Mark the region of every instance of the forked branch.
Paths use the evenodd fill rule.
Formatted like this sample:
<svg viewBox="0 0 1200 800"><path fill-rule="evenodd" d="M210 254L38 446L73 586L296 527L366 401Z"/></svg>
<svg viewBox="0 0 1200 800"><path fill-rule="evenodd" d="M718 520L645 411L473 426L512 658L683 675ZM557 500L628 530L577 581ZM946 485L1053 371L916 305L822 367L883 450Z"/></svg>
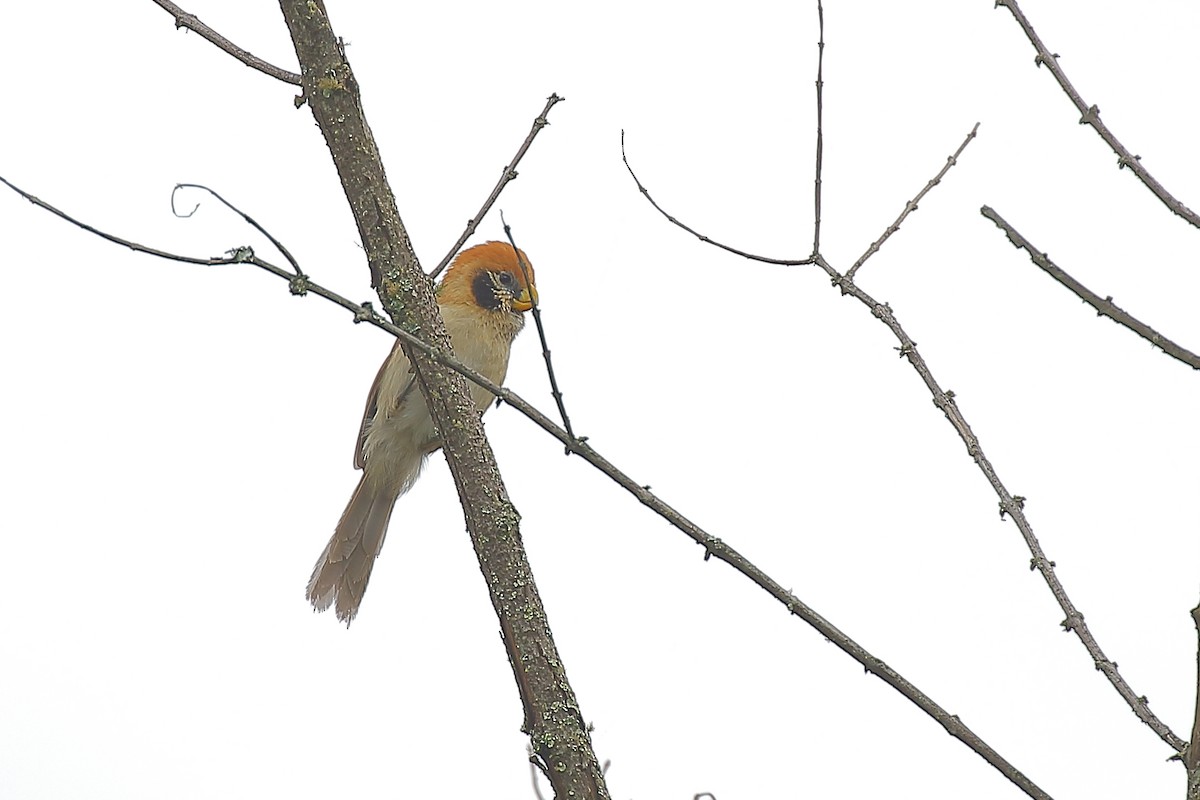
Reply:
<svg viewBox="0 0 1200 800"><path fill-rule="evenodd" d="M788 604L789 609L815 628L863 665L868 671L878 675L940 724L953 736L965 744L1031 797L1044 798L1050 797L1026 776L962 724L958 717L949 713L898 675L891 676L892 671L806 606L776 595L771 586L751 575L755 582ZM855 283L832 268L820 254L805 260L774 259L750 255L704 236L670 214L651 199L630 165L626 156L625 163L640 191L661 215L672 223L714 246L754 260L775 264L801 264L814 263L826 271L845 294L851 294L866 305L875 317L883 320L900 340L899 353L913 364L934 393L935 402L948 403L947 415L959 430L974 440L966 423L948 398L954 394L941 392L916 350L916 346L899 325L887 304L878 303L863 292ZM961 146L939 176L953 163L955 157L963 150ZM963 146L975 136L974 128ZM720 556L720 550L710 550Z"/></svg>
<svg viewBox="0 0 1200 800"><path fill-rule="evenodd" d="M1081 612L1074 606L1057 576L1054 563L1048 559L1023 512L1024 498L1010 493L1000 479L954 399L954 393L941 388L913 341L900 325L890 305L877 301L861 289L848 274L842 274L818 254L814 262L829 275L833 284L862 303L874 317L887 326L899 342L898 353L909 361L931 393L934 403L944 414L964 443L968 452L998 496L1001 517L1011 515L1031 553L1030 568L1040 572L1065 614L1062 624L1065 630L1075 632L1093 659L1096 669L1102 672L1138 717L1179 754L1187 745L1149 710L1146 698L1135 693L1118 671L1117 664L1106 656L1088 627ZM652 200L640 181L633 175L639 190L668 221L717 247L768 263L789 263L783 260L758 258L709 239L674 217ZM1032 796L1041 791L1005 761L1001 764L988 758L991 763L1011 780ZM931 189L975 135L974 129L934 180L930 181L925 190ZM869 249L859 264L874 251Z"/></svg>

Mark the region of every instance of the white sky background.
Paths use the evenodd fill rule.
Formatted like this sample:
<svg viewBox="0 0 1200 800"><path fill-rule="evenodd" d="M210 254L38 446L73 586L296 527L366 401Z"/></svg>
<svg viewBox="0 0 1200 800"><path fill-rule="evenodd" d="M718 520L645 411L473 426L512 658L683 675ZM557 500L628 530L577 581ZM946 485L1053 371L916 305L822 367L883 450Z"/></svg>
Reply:
<svg viewBox="0 0 1200 800"><path fill-rule="evenodd" d="M1071 635L1011 522L999 522L996 498L887 330L815 268L766 267L720 252L668 224L640 197L619 158L621 128L641 178L665 208L714 238L767 255L802 258L811 250L816 14L812 2L699 5L608 2L583 10L555 3L386 4L329 0L334 27L345 39L406 225L426 268L434 266L488 193L552 90L565 96L499 203L534 263L559 377L577 430L627 472L742 553L940 702L1056 798L1182 797L1183 771L1112 690ZM179 266L105 243L0 190L0 239L5 257L0 532L8 601L0 625L0 796L11 799L531 797L519 700L442 456L399 506L361 615L349 632L305 603L303 586L357 479L350 462L365 393L390 339L254 268ZM1008 12L986 1L828 3L826 7L824 253L845 270L981 120L979 136L945 180L859 274L860 285L892 306L944 387L951 389L1009 490L1026 496L1033 527L1108 655L1179 736L1188 737L1194 699L1200 551L1197 518L1200 376L1093 312L1035 268L977 209L989 203L1075 277L1194 351L1200 347L1198 232L1167 212L1078 117ZM728 567L716 561L508 407L486 419L561 651L616 799L806 797L1015 798L1021 793L939 726ZM359 300L372 297L353 222L311 112L292 108L293 88L241 66L149 3L23 4L5 14L6 79L0 174L93 225L161 248L205 257L262 239L209 199L190 221L171 216L168 191L180 180L212 185L281 238L315 280ZM1200 8L1189 2L1026 1L1024 9L1085 97L1170 191L1200 209L1195 96ZM276 4L191 0L185 8L264 59L296 69ZM508 385L550 413L553 409L533 328L516 343ZM502 237L496 210L473 242Z"/></svg>

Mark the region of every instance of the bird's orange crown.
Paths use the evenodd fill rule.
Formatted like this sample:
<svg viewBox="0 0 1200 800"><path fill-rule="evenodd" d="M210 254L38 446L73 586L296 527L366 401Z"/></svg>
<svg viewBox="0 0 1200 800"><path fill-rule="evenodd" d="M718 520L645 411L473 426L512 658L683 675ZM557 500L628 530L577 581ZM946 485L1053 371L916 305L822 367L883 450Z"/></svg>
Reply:
<svg viewBox="0 0 1200 800"><path fill-rule="evenodd" d="M524 268L518 262L513 247L506 242L490 241L462 251L450 265L438 290L438 303L443 304L473 304L490 311L528 311L537 300L533 266L523 251L519 251Z"/></svg>

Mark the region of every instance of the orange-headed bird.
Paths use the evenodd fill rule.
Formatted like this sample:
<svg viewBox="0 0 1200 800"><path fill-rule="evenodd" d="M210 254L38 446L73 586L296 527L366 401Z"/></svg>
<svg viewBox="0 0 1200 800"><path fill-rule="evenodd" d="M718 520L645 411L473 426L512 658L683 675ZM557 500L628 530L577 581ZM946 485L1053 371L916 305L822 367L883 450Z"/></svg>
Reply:
<svg viewBox="0 0 1200 800"><path fill-rule="evenodd" d="M358 613L374 562L383 545L394 504L416 482L426 457L442 447L410 362L397 342L379 370L369 393L355 452L355 466L364 473L313 572L305 595L318 612L335 605L337 618L349 624ZM509 243L489 242L462 251L450 266L437 290L437 300L456 358L495 383L504 382L512 343L524 324L523 314L537 301L532 265L521 251L524 271ZM469 384L473 401L482 414L491 403L494 395L478 385Z"/></svg>

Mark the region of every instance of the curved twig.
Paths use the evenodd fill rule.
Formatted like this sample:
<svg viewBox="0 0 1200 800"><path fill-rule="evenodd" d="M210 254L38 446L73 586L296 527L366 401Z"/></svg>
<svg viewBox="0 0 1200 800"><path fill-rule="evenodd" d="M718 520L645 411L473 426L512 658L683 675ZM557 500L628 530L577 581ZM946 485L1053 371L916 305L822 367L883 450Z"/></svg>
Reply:
<svg viewBox="0 0 1200 800"><path fill-rule="evenodd" d="M1141 164L1140 156L1134 155L1123 145L1101 120L1098 106L1086 103L1058 64L1058 55L1049 51L1019 7L1017 0L996 0L996 6L1007 7L1037 52L1034 63L1047 66L1060 86L1081 114L1079 124L1089 124L1118 156L1118 168L1129 168L1160 200L1169 209L1195 227L1200 227L1200 216L1168 192Z"/></svg>
<svg viewBox="0 0 1200 800"><path fill-rule="evenodd" d="M695 236L701 241L742 257L759 262L785 266L809 265L816 262L812 256L805 259L779 259L752 254L714 240L690 227L666 212L652 197L631 168L626 154L625 143L625 131L621 130L621 148L623 160L631 176L637 185L638 189L649 202L670 222Z"/></svg>
<svg viewBox="0 0 1200 800"><path fill-rule="evenodd" d="M172 213L180 217L191 217L199 207L198 203L188 214L180 214L175 207L175 198L178 190L185 188L196 188L207 192L228 208L234 212L271 242L277 251L281 253L293 268L296 276L301 276L302 272L296 260L282 243L249 215L228 201L218 193L207 186L189 183L181 183L176 185L172 191L171 198Z"/></svg>
<svg viewBox="0 0 1200 800"><path fill-rule="evenodd" d="M93 227L73 217L13 184L0 175L0 182L7 186L28 201L78 227L103 239L128 248L134 251L179 262L202 265L218 265L248 262L249 257L238 257L249 253L252 257L252 251L247 247L241 247L228 251L231 256L204 258L185 256L161 250L119 237Z"/></svg>

